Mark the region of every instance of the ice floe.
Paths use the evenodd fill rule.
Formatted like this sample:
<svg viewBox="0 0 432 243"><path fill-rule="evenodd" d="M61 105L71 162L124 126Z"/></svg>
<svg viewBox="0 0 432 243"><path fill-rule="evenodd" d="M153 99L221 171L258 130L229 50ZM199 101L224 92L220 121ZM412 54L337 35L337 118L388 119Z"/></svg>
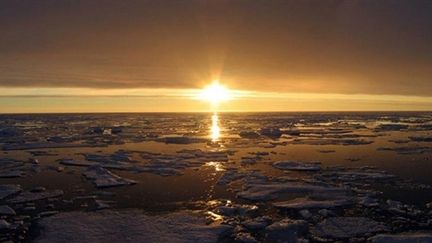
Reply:
<svg viewBox="0 0 432 243"><path fill-rule="evenodd" d="M288 209L302 209L319 208L326 209L349 205L353 204L353 202L347 198L340 199L326 200L317 200L309 198L297 198L292 200L272 203L274 206L279 208Z"/></svg>
<svg viewBox="0 0 432 243"><path fill-rule="evenodd" d="M270 225L265 228L266 234L267 239L274 242L297 242L298 238L308 230L308 225L306 221L300 220L285 219L274 223Z"/></svg>
<svg viewBox="0 0 432 243"><path fill-rule="evenodd" d="M328 218L318 224L311 229L312 234L320 238L341 239L354 237L358 236L362 236L374 233L386 231L389 229L382 224L371 219L363 217L331 217L333 218Z"/></svg>
<svg viewBox="0 0 432 243"><path fill-rule="evenodd" d="M16 215L16 214L15 210L10 207L6 205L1 205L0 208L0 215L5 215L7 216Z"/></svg>
<svg viewBox="0 0 432 243"><path fill-rule="evenodd" d="M50 191L36 192L28 191L24 191L18 194L17 196L7 200L8 203L19 204L17 203L22 203L31 202L39 200L51 198L58 197L64 194L62 190L48 190Z"/></svg>
<svg viewBox="0 0 432 243"><path fill-rule="evenodd" d="M344 188L336 187L319 185L307 183L297 182L286 182L282 183L274 183L252 184L246 185L246 189L238 193L237 196L246 199L255 201L259 201L272 200L278 198L284 194L288 193L307 194L327 194L340 195L345 193L348 191Z"/></svg>
<svg viewBox="0 0 432 243"><path fill-rule="evenodd" d="M373 243L428 243L432 242L432 233L425 233L419 232L415 233L408 233L395 235L389 234L380 234L370 238L369 240Z"/></svg>
<svg viewBox="0 0 432 243"><path fill-rule="evenodd" d="M274 163L273 162L273 167L283 170L288 170L307 171L317 171L321 170L320 162L306 162L286 161L279 161Z"/></svg>
<svg viewBox="0 0 432 243"><path fill-rule="evenodd" d="M6 184L2 184L4 185L0 185L0 200L1 200L9 196L17 193L21 191L22 190L20 185Z"/></svg>
<svg viewBox="0 0 432 243"><path fill-rule="evenodd" d="M119 186L136 184L136 181L128 179L123 178L109 171L98 165L94 165L89 167L88 168L84 173L83 171L83 173L85 177L93 181L96 186L100 188L111 187Z"/></svg>
<svg viewBox="0 0 432 243"><path fill-rule="evenodd" d="M89 213L81 212L61 213L54 216L42 219L39 224L43 229L40 234L35 240L35 242L57 242L61 241L74 242L123 242L127 241L132 242L152 242L156 243L161 242L215 242L226 233L230 231L231 227L226 225L222 225L217 223L207 225L205 218L199 216L187 211L181 211L173 213L154 216L144 214L140 211L115 211L106 210L102 211Z"/></svg>

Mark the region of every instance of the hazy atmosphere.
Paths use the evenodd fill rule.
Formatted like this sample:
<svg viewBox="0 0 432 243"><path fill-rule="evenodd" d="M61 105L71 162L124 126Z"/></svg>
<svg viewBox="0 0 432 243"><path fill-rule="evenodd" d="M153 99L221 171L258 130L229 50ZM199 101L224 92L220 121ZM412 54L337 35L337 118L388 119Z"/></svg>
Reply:
<svg viewBox="0 0 432 243"><path fill-rule="evenodd" d="M189 1L119 1L109 0L97 1L43 0L39 1L5 0L0 2L0 112L135 111L153 111L147 104L160 102L160 111L204 111L206 106L184 97L190 90L203 88L206 84L216 79L231 89L249 92L248 98L238 97L220 109L235 111L369 110L428 110L431 105L432 85L432 2L427 0L407 1L403 0L363 1L320 0L290 1L201 0ZM89 96L77 106L64 96ZM180 96L178 102L188 108L180 110L169 104ZM97 106L108 101L110 109Z"/></svg>

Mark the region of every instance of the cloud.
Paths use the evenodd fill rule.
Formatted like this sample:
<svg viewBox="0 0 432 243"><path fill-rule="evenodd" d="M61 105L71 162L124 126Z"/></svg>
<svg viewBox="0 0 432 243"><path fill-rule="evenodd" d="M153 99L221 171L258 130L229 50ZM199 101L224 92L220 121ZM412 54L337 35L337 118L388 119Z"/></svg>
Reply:
<svg viewBox="0 0 432 243"><path fill-rule="evenodd" d="M128 88L196 88L216 77L236 88L250 90L326 93L398 94L432 96L432 45L432 2L427 0L342 1L338 0L272 1L219 0L173 1L113 1L58 1L54 0L24 1L5 0L0 2L0 27L2 34L0 41L0 87L86 87L107 89Z"/></svg>

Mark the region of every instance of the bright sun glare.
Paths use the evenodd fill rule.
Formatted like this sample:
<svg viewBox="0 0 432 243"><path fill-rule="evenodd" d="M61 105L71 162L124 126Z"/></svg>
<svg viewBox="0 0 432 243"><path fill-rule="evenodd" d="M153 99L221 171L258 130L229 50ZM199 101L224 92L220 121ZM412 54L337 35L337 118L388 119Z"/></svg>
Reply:
<svg viewBox="0 0 432 243"><path fill-rule="evenodd" d="M212 104L215 105L219 104L220 102L228 100L232 98L230 92L225 86L221 85L220 85L218 80L214 80L212 84L204 88L201 92L199 96L200 99L208 101Z"/></svg>

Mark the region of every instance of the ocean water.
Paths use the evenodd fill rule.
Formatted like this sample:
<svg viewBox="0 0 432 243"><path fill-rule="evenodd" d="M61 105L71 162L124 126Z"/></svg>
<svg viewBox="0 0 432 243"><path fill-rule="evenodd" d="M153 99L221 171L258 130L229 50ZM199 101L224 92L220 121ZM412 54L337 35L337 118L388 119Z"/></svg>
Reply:
<svg viewBox="0 0 432 243"><path fill-rule="evenodd" d="M329 186L348 187L355 192L349 194L351 198L361 197L356 193L362 189L378 200L382 211L387 200L395 200L427 212L426 204L432 201L432 112L341 112L337 113L146 113L120 114L21 114L0 116L0 184L18 184L23 191L46 191L61 190L61 195L18 203L9 201L16 193L4 198L2 203L13 207L18 215L29 215L29 223L45 211L94 211L104 202L113 210L129 208L139 208L152 215L186 209L203 210L217 214L212 205L222 203L259 205L262 214L277 218L288 214L273 207L271 203L298 198L298 193L275 192L273 196L264 200L251 200L250 195L243 194L253 185L247 178L258 175L267 180L269 184L289 178L304 183L320 183ZM339 213L343 215L366 216L357 212L361 206L354 204ZM421 216L417 217L419 225L410 224L394 230L398 232L404 229L420 229ZM291 162L287 168L277 168L276 162ZM17 230L17 234L27 239L31 234ZM304 165L318 165L318 169L305 169ZM18 237L12 233L8 233L5 238ZM89 172L98 174L93 179ZM30 223L30 229L38 228Z"/></svg>

